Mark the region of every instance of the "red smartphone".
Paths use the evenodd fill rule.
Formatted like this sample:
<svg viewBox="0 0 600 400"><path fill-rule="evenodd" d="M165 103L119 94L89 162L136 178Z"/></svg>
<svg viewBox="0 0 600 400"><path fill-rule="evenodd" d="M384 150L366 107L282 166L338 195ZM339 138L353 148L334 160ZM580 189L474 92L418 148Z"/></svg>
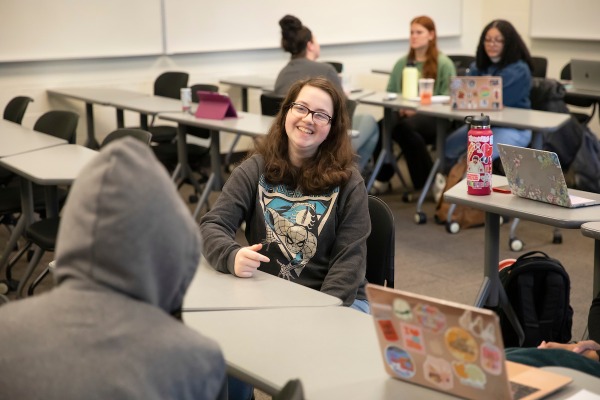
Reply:
<svg viewBox="0 0 600 400"><path fill-rule="evenodd" d="M511 193L510 187L508 185L504 185L504 186L493 187L492 190L495 192L509 194Z"/></svg>

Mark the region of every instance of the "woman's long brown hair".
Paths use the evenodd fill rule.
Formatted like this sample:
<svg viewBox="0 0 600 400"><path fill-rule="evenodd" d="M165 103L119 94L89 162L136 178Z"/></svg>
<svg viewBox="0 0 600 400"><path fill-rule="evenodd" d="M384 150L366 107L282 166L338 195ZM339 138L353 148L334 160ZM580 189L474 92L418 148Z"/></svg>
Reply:
<svg viewBox="0 0 600 400"><path fill-rule="evenodd" d="M298 81L293 84L283 102L267 135L257 142L255 152L262 155L265 161L265 177L268 182L274 184L284 184L292 188L299 188L304 194L320 194L344 184L350 178L354 161L354 154L348 134L349 120L344 97L329 80L319 77ZM307 85L323 90L331 97L333 105L333 112L329 134L321 144L313 157L306 159L300 169L292 164L288 154L288 138L285 128L285 121L292 102L296 100L302 88Z"/></svg>

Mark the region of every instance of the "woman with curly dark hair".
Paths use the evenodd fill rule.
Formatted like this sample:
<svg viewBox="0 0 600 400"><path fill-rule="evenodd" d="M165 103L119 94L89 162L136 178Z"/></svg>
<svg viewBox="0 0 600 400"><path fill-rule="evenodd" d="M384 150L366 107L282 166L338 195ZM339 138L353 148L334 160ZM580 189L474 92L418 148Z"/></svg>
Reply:
<svg viewBox="0 0 600 400"><path fill-rule="evenodd" d="M504 106L531 109L530 93L532 80L532 63L530 54L521 37L512 24L505 20L494 20L483 29L476 52L476 61L471 65L468 75L473 76L497 76L502 77L502 97ZM532 136L531 130L492 126L492 130L494 134L493 153L492 157L495 161L499 156L496 144L501 143L524 147L530 143ZM454 132L446 139L446 166L451 167L467 149L467 136L468 126L465 125Z"/></svg>

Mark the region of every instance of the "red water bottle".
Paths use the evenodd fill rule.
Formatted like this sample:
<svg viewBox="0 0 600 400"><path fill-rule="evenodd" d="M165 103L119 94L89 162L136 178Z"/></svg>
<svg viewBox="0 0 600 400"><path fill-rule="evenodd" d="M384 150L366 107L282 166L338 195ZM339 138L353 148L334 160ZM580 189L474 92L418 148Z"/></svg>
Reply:
<svg viewBox="0 0 600 400"><path fill-rule="evenodd" d="M493 143L493 133L490 127L490 118L482 113L480 116L467 116L464 121L471 125L468 134L467 165L467 190L468 194L477 195L489 195L492 190L492 165Z"/></svg>

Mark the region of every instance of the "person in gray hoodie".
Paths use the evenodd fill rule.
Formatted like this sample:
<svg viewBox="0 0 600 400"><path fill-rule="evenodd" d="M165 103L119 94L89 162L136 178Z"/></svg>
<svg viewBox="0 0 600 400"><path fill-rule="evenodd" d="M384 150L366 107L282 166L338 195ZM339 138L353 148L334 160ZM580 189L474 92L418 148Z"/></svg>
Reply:
<svg viewBox="0 0 600 400"><path fill-rule="evenodd" d="M11 399L213 399L223 394L225 375L224 359L216 343L189 328L171 315L180 310L183 297L200 261L201 242L198 228L163 167L157 162L148 146L129 137L107 145L82 171L73 186L63 211L57 242L55 277L56 286L48 292L0 306L0 397Z"/></svg>

